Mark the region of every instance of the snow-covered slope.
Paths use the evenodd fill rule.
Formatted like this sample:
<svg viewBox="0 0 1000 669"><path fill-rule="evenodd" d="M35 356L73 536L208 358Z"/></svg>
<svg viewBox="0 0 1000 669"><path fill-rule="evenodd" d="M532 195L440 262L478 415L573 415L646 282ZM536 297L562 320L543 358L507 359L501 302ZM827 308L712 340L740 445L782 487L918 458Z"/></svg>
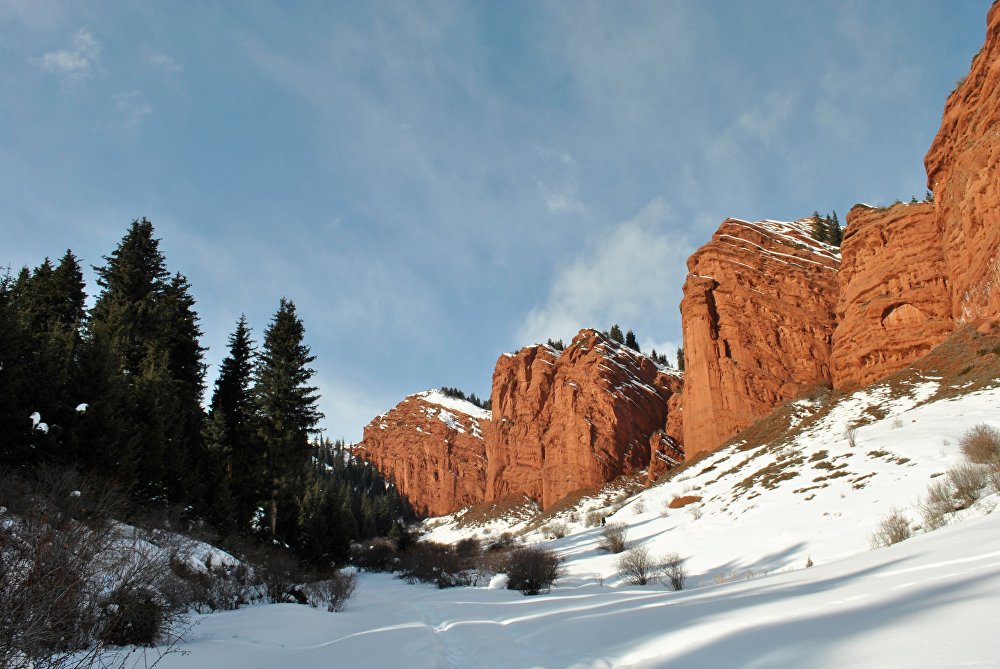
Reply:
<svg viewBox="0 0 1000 669"><path fill-rule="evenodd" d="M1000 600L1000 514L989 515L999 498L989 493L939 531L920 532L917 506L929 483L961 460L957 442L970 426L984 422L1000 426L1000 389L931 402L939 382L925 378L903 387L876 386L835 402L800 402L785 408L793 431L730 446L693 464L671 480L609 507L608 497L586 499L523 536L527 542L540 541L564 555L568 573L547 596L532 597L483 587L442 590L406 584L389 576L362 574L357 595L342 614L330 614L292 605L260 607L208 616L189 636L186 656L166 658L163 667L273 666L291 662L297 666L410 667L888 667L1000 666L1000 636L995 633L996 602ZM656 555L675 551L688 559L688 589L676 593L661 585L629 586L617 576L616 557L597 550L600 527L585 527L588 515L627 523L629 545L645 545ZM868 541L881 520L894 507L914 521L915 537L894 546L872 551ZM471 535L493 536L508 528L499 520L478 528L439 518L428 535L442 541ZM565 524L566 537L544 541L556 524ZM681 509L667 508L680 497L701 497ZM857 425L852 447L847 429ZM523 518L508 529L525 528Z"/></svg>

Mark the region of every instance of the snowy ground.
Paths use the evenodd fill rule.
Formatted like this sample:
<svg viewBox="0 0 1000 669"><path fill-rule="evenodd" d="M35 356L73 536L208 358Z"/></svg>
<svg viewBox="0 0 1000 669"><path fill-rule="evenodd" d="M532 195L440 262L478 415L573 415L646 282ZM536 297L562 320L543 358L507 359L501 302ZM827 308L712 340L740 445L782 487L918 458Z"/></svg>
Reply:
<svg viewBox="0 0 1000 669"><path fill-rule="evenodd" d="M645 545L655 554L677 552L688 559L688 590L676 593L662 586L627 586L616 576L615 557L596 550L599 528L584 528L587 511L611 513L606 500L584 500L577 509L552 522L567 524L568 537L544 542L565 556L568 574L548 595L527 598L513 591L470 588L443 590L404 583L389 576L362 574L355 599L338 615L297 605L262 606L204 617L182 646L189 654L166 657L161 667L292 666L413 667L911 667L1000 666L1000 635L996 630L1000 599L1000 513L991 514L998 496L989 494L937 532L920 533L917 505L929 482L960 461L957 442L967 427L984 421L1000 427L1000 391L990 390L947 401L924 403L937 386L929 380L912 387L908 396L890 399L885 390L870 389L847 398L789 442L745 450L733 446L698 463L673 480L631 499L608 519L629 524L629 545ZM895 507L914 521L916 536L891 548L870 551L869 538L881 518ZM500 532L502 525L461 530L444 519L430 534L438 540ZM678 510L665 507L679 496L698 496L701 501ZM794 410L803 422L818 408L803 402ZM845 428L860 422L852 449ZM526 541L541 541L541 531L525 536ZM872 407L886 415L876 421Z"/></svg>

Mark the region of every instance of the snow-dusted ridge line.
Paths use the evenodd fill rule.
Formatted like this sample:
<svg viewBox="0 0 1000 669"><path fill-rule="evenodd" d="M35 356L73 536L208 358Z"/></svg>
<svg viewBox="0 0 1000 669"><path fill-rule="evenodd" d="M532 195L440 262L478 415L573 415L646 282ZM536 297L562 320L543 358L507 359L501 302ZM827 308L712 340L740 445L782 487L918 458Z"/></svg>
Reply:
<svg viewBox="0 0 1000 669"><path fill-rule="evenodd" d="M408 398L414 398L422 400L427 403L474 418L478 420L490 420L492 416L492 412L484 409L468 401L448 396L439 390L433 389L409 395ZM449 422L442 418L442 422Z"/></svg>

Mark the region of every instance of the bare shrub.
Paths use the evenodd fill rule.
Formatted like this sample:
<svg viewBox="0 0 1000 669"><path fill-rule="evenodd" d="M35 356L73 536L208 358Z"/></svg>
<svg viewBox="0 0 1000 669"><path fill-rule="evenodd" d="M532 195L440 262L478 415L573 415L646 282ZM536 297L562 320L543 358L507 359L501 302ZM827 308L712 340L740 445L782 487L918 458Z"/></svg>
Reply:
<svg viewBox="0 0 1000 669"><path fill-rule="evenodd" d="M930 531L938 529L946 524L946 515L956 510L950 485L945 480L933 481L928 487L926 497L920 504L920 510L925 530Z"/></svg>
<svg viewBox="0 0 1000 669"><path fill-rule="evenodd" d="M966 431L962 436L959 442L962 453L971 463L980 464L992 464L1000 462L1000 431L987 424L978 424Z"/></svg>
<svg viewBox="0 0 1000 669"><path fill-rule="evenodd" d="M604 517L600 511L595 510L587 512L585 523L585 527L596 527L601 525L601 522Z"/></svg>
<svg viewBox="0 0 1000 669"><path fill-rule="evenodd" d="M911 534L909 520L898 510L892 509L889 513L880 523L877 529L872 535L870 540L873 549L890 546L910 538Z"/></svg>
<svg viewBox="0 0 1000 669"><path fill-rule="evenodd" d="M640 499L635 502L632 506L632 510L634 514L643 514L646 510L646 506L644 500Z"/></svg>
<svg viewBox="0 0 1000 669"><path fill-rule="evenodd" d="M602 537L598 545L599 548L614 554L620 553L625 549L627 534L627 524L620 522L612 522L605 525L602 529Z"/></svg>
<svg viewBox="0 0 1000 669"><path fill-rule="evenodd" d="M499 537L487 546L486 550L494 552L499 551L505 551L517 544L517 540L511 532L503 532Z"/></svg>
<svg viewBox="0 0 1000 669"><path fill-rule="evenodd" d="M566 524L563 522L553 522L543 528L543 536L548 539L557 539L564 538L568 532Z"/></svg>
<svg viewBox="0 0 1000 669"><path fill-rule="evenodd" d="M330 612L339 612L344 609L356 590L358 579L357 573L349 573L339 570L334 572L331 578L313 582L305 585L303 589L309 605L315 608L323 606Z"/></svg>
<svg viewBox="0 0 1000 669"><path fill-rule="evenodd" d="M964 464L949 470L947 477L953 496L959 508L963 509L973 505L978 500L979 494L986 483L986 471L983 467L971 464Z"/></svg>
<svg viewBox="0 0 1000 669"><path fill-rule="evenodd" d="M662 577L665 583L669 585L673 590L678 591L683 589L686 581L687 575L685 563L686 559L682 558L676 553L670 553L664 557L662 564Z"/></svg>
<svg viewBox="0 0 1000 669"><path fill-rule="evenodd" d="M635 546L621 554L616 564L620 576L633 585L645 585L658 576L662 567L650 554L649 550L644 546Z"/></svg>
<svg viewBox="0 0 1000 669"><path fill-rule="evenodd" d="M993 490L993 493L1000 494L1000 466L996 466L987 471L987 479L989 484Z"/></svg>
<svg viewBox="0 0 1000 669"><path fill-rule="evenodd" d="M552 551L537 547L520 547L509 552L505 561L505 571L508 577L507 588L520 591L525 595L535 595L549 591L552 585L563 573L562 560L557 554Z"/></svg>
<svg viewBox="0 0 1000 669"><path fill-rule="evenodd" d="M858 429L855 425L847 428L845 432L845 436L851 449L855 449L857 445L857 435Z"/></svg>
<svg viewBox="0 0 1000 669"><path fill-rule="evenodd" d="M474 576L473 571L477 565L478 553L465 550L460 554L454 546L426 541L421 541L413 545L402 556L400 578L404 578L412 583L417 582L432 583L442 588L471 585Z"/></svg>

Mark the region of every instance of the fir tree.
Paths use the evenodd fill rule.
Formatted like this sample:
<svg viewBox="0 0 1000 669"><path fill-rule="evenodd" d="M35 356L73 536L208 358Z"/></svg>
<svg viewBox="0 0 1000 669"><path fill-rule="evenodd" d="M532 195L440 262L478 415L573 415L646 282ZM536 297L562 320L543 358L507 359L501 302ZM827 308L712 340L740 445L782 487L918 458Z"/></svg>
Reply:
<svg viewBox="0 0 1000 669"><path fill-rule="evenodd" d="M636 351L641 353L640 348L635 335L632 330L628 330L625 336L624 342L626 346Z"/></svg>
<svg viewBox="0 0 1000 669"><path fill-rule="evenodd" d="M609 335L612 340L622 344L626 343L620 327L616 322L611 328Z"/></svg>
<svg viewBox="0 0 1000 669"><path fill-rule="evenodd" d="M257 361L255 392L260 421L259 434L264 446L270 488L268 518L271 535L276 538L290 539L297 514L290 508L302 487L302 478L309 453L308 435L322 417L316 405L318 398L315 387L307 385L315 372L307 366L315 359L303 343L304 327L291 301L281 298L279 308L264 335L263 346Z"/></svg>
<svg viewBox="0 0 1000 669"><path fill-rule="evenodd" d="M685 372L685 364L683 347L678 347L676 356L677 362L677 369L681 372Z"/></svg>
<svg viewBox="0 0 1000 669"><path fill-rule="evenodd" d="M830 243L840 248L843 236L843 231L840 225L837 213L834 209L831 217L830 226L831 236Z"/></svg>

